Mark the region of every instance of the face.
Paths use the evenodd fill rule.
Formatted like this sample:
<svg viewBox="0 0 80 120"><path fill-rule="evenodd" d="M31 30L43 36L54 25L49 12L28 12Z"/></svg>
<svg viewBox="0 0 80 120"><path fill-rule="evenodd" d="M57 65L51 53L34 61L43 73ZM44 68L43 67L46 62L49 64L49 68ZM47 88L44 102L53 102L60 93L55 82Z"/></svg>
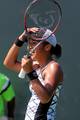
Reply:
<svg viewBox="0 0 80 120"><path fill-rule="evenodd" d="M29 40L29 50L31 51L39 42L35 40Z"/></svg>
<svg viewBox="0 0 80 120"><path fill-rule="evenodd" d="M40 59L40 56L42 56L42 52L43 48L42 49L43 45L41 43L33 52L31 55L31 58L34 60ZM40 41L33 40L29 40L29 51L31 51Z"/></svg>

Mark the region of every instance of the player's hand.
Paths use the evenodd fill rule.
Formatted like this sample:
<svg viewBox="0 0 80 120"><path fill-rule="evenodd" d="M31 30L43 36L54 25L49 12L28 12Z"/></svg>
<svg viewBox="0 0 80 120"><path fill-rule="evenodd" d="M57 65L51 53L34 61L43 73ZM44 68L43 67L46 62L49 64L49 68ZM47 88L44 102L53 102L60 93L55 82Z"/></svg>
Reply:
<svg viewBox="0 0 80 120"><path fill-rule="evenodd" d="M21 67L25 70L24 71L28 72L27 73L32 71L33 70L32 59L31 58L27 58L27 56L24 56L22 59L21 63Z"/></svg>
<svg viewBox="0 0 80 120"><path fill-rule="evenodd" d="M31 27L33 28L27 28L27 33L25 29L24 31L18 38L20 39L18 40L25 41L27 42L28 35L31 35L29 34L34 33L38 31L40 29L36 27Z"/></svg>
<svg viewBox="0 0 80 120"><path fill-rule="evenodd" d="M20 39L18 40L25 41L27 40L27 34L25 30L24 31L18 38Z"/></svg>
<svg viewBox="0 0 80 120"><path fill-rule="evenodd" d="M34 33L38 31L40 29L36 27L31 27L33 28L27 28L27 31L30 32Z"/></svg>

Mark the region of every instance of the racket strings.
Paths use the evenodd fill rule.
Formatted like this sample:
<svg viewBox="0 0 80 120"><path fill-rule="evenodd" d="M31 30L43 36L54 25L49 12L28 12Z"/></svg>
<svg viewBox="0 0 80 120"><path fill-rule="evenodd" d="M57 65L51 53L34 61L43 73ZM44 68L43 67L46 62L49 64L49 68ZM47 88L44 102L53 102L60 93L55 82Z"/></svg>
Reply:
<svg viewBox="0 0 80 120"><path fill-rule="evenodd" d="M28 26L28 23L31 28L31 26L42 27L47 28L53 30L55 32L58 27L59 26L62 14L61 8L58 2L54 0L43 0L45 1L41 0L33 0L28 6L25 12L25 15L27 19L24 20L28 21L24 23Z"/></svg>
<svg viewBox="0 0 80 120"><path fill-rule="evenodd" d="M26 30L26 32L28 27L32 27L34 26L40 28L39 31L30 33L28 34L28 38L26 39L31 40L29 39L35 40L37 40L41 43L37 43L39 44L35 47L34 48L32 51L34 51L42 42L43 41L46 39L47 39L53 34L56 32L60 24L62 16L62 12L60 4L57 1L53 0L33 0L28 6L25 12L24 19L24 25ZM52 33L46 36L44 36L46 29L50 29L52 32Z"/></svg>

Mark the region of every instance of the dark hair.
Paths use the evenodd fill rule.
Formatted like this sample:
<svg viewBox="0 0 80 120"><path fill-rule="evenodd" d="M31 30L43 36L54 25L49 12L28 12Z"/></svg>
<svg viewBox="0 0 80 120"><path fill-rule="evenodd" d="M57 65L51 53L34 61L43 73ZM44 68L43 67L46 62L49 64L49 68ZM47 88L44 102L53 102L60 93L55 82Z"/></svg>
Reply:
<svg viewBox="0 0 80 120"><path fill-rule="evenodd" d="M55 57L60 58L62 54L62 50L61 45L57 44L56 45L55 47L52 46L51 50L51 54L57 56Z"/></svg>
<svg viewBox="0 0 80 120"><path fill-rule="evenodd" d="M50 51L51 55L53 56L54 55L58 58L60 58L62 54L62 48L60 44L56 44L55 48L53 45ZM44 44L42 45L46 45L50 43L46 41L42 43Z"/></svg>

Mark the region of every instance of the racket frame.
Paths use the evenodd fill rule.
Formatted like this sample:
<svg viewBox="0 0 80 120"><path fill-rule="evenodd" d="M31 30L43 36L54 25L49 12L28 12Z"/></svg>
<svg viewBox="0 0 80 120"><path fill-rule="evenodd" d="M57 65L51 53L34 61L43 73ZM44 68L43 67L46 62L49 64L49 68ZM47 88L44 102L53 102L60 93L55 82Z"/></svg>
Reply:
<svg viewBox="0 0 80 120"><path fill-rule="evenodd" d="M53 0L50 0L55 3L55 6L56 4L59 9L60 13L60 14L58 22L56 26L53 30L51 34L50 35L46 37L40 38L33 37L33 40L41 40L29 53L29 49L28 51L28 55L26 55L27 58L31 56L31 55L35 50L38 46L39 47L40 44L44 42L42 41L44 41L49 38L52 34L55 34L58 28L61 21L62 15L62 11L60 5L57 1ZM26 32L27 33L28 33L27 28L27 19L26 15L29 9L32 5L38 1L39 0L34 0L31 2L30 3L25 11L24 16L24 29ZM26 73L23 69L23 67L18 75L18 77L23 79L24 78L25 78Z"/></svg>

